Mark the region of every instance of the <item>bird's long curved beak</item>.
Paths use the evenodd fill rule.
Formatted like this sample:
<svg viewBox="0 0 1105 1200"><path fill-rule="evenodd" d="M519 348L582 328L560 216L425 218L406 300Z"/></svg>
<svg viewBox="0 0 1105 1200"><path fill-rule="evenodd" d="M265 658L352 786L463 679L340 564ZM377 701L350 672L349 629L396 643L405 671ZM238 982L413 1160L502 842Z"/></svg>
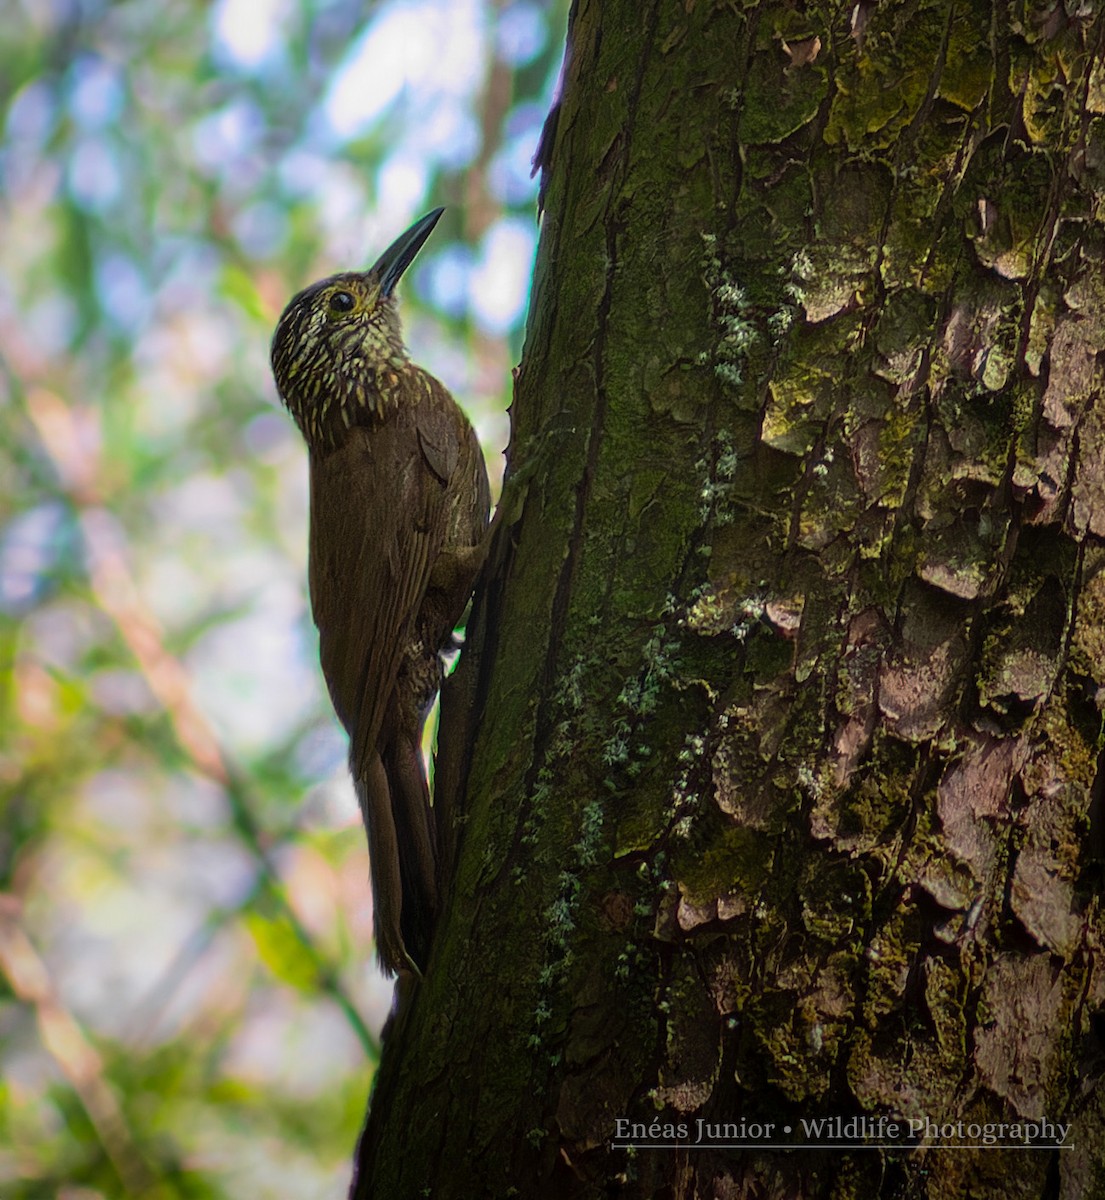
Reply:
<svg viewBox="0 0 1105 1200"><path fill-rule="evenodd" d="M396 239L381 255L370 271L379 279L383 297L390 297L399 280L427 239L444 211L444 207L438 207L421 218Z"/></svg>

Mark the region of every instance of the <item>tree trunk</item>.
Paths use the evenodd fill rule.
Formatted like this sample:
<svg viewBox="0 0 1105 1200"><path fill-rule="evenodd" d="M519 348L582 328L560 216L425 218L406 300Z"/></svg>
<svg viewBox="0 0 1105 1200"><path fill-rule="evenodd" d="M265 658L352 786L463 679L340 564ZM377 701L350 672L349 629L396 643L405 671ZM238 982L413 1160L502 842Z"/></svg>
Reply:
<svg viewBox="0 0 1105 1200"><path fill-rule="evenodd" d="M529 332L516 392L513 457L523 476L477 603L468 651L446 699L441 779L463 817L453 892L427 976L389 1039L361 1152L357 1197L1105 1196L1100 889L1102 877L1102 707L1105 703L1105 405L1099 347L1105 347L1105 78L1097 4L1038 7L988 0L821 4L582 0L573 8L560 116L547 145L545 214ZM971 1149L988 1123L1014 1124L1013 1142L1042 1121L1050 1149ZM856 1118L922 1122L926 1149ZM627 1151L621 1141L681 1143Z"/></svg>

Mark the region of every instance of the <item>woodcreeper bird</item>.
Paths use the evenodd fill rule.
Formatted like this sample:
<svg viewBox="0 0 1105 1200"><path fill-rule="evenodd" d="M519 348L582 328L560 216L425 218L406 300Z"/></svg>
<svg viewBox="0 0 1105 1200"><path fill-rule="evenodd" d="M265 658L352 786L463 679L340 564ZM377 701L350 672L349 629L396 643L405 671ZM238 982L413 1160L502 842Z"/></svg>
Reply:
<svg viewBox="0 0 1105 1200"><path fill-rule="evenodd" d="M310 472L309 590L320 641L321 665L336 712L350 738L350 768L369 839L377 953L387 973L424 970L438 907L437 836L420 746L426 716L443 678L442 651L450 646L481 563L491 501L483 454L473 429L445 386L410 360L402 339L393 291L444 211L440 207L419 220L389 246L369 271L339 273L307 287L290 301L275 330L270 356L277 389L307 442Z"/></svg>

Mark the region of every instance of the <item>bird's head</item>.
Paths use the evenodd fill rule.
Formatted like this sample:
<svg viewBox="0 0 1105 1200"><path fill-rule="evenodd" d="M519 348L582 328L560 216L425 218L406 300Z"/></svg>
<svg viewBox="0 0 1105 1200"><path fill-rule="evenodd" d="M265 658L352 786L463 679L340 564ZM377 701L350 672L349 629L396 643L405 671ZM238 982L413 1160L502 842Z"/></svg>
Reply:
<svg viewBox="0 0 1105 1200"><path fill-rule="evenodd" d="M420 219L391 244L368 271L340 273L319 281L294 296L280 318L272 341L271 362L278 391L310 446L336 444L342 432L365 414L383 415L398 387L401 373L407 363L393 294L397 283L430 234L444 210L439 207Z"/></svg>

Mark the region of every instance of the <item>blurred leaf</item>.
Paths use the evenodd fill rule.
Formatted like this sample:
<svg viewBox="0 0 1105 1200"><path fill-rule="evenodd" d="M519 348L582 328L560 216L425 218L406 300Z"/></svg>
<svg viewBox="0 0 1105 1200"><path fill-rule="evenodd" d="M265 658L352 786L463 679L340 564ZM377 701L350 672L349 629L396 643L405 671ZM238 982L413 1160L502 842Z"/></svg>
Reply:
<svg viewBox="0 0 1105 1200"><path fill-rule="evenodd" d="M266 325L271 321L271 315L253 279L244 268L235 263L228 263L224 265L221 277L221 294L259 324Z"/></svg>
<svg viewBox="0 0 1105 1200"><path fill-rule="evenodd" d="M300 938L288 919L281 914L271 917L265 917L255 911L244 915L244 923L254 941L261 959L277 979L300 991L308 992L319 985L314 964L305 952Z"/></svg>

